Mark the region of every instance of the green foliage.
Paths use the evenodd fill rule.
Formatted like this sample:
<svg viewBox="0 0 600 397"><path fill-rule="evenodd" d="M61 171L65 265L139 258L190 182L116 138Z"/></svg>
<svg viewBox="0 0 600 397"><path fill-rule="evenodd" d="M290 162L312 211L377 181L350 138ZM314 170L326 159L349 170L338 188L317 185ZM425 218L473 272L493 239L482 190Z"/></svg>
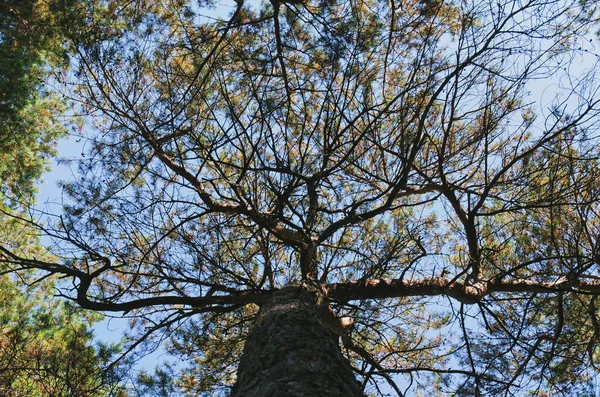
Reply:
<svg viewBox="0 0 600 397"><path fill-rule="evenodd" d="M49 159L54 153L53 147L57 139L66 132L64 121L58 119L65 109L62 99L47 87L48 68L63 64L66 60L63 54L60 32L53 19L47 2L35 0L7 0L0 2L0 170L1 192L13 200L18 200L31 195L35 190L35 184L47 167Z"/></svg>
<svg viewBox="0 0 600 397"><path fill-rule="evenodd" d="M121 366L108 367L120 351L118 345L104 345L94 341L90 328L103 318L100 314L82 310L70 302L54 297L59 280L54 277L47 278L32 270L21 271L15 274L7 273L15 267L16 263L8 262L0 267L0 395L41 397L51 396L62 397L91 397L126 396L118 385L123 375ZM5 208L0 217L4 225L0 232L0 241L20 254L44 260L52 257L39 243L39 233L24 220L26 215L22 213L16 218L16 211ZM6 259L1 253L0 258Z"/></svg>
<svg viewBox="0 0 600 397"><path fill-rule="evenodd" d="M112 358L116 351L116 346L99 346L95 348L91 346L93 336L89 329L91 325L100 319L100 315L86 313L61 300L49 298L52 294L51 284L46 283L45 288L19 290L8 276L2 275L0 281L0 394L9 396L43 397L47 396L66 397L93 397L122 395L115 386L115 373L103 373L102 369Z"/></svg>

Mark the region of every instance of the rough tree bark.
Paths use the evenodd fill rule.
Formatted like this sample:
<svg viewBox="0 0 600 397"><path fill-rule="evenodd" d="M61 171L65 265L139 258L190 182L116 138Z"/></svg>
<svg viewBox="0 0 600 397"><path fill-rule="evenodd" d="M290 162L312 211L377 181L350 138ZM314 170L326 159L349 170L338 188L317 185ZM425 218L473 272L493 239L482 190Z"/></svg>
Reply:
<svg viewBox="0 0 600 397"><path fill-rule="evenodd" d="M269 301L262 306L255 323L248 336L238 370L238 379L233 388L232 397L265 397L269 396L286 397L311 397L318 396L363 397L360 386L353 374L350 364L340 351L338 336L332 334L318 310L316 294L301 287L286 287L274 293Z"/></svg>

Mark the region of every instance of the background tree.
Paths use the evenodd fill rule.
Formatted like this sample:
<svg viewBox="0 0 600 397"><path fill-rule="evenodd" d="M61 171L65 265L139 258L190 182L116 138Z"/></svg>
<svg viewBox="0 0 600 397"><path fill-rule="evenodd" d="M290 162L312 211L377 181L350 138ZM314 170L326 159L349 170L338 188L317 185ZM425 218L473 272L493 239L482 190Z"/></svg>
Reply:
<svg viewBox="0 0 600 397"><path fill-rule="evenodd" d="M66 133L66 126L61 116L66 108L63 100L48 87L50 69L64 67L67 60L61 44L61 34L50 10L53 4L41 1L0 1L0 223L0 240L18 248L21 254L49 261L53 258L39 243L39 232L28 225L31 221L26 209L34 203L35 187L53 155L55 142ZM93 336L89 328L102 317L98 314L84 312L68 302L53 299L55 278L40 278L30 272L22 272L16 277L7 274L6 257L0 254L3 260L0 269L0 394L7 396L39 396L72 397L119 395L117 370L103 372L102 367L107 366L113 357L116 346L92 346Z"/></svg>
<svg viewBox="0 0 600 397"><path fill-rule="evenodd" d="M65 132L64 124L57 119L64 109L64 105L53 91L43 83L46 79L50 65L60 66L66 62L65 54L60 43L60 36L49 9L49 3L42 1L26 0L22 1L2 0L0 4L0 162L0 177L4 199L21 200L33 193L35 183L46 169L50 157L53 153L53 145Z"/></svg>
<svg viewBox="0 0 600 397"><path fill-rule="evenodd" d="M0 392L5 396L41 397L50 396L63 397L76 396L81 397L112 396L124 396L118 385L121 375L118 371L101 371L113 360L115 351L113 346L92 346L93 335L90 330L91 325L100 319L99 315L87 314L67 303L51 298L53 290L52 285L47 282L45 288L31 288L25 291L16 287L20 285L5 276L0 278L2 295L0 303Z"/></svg>
<svg viewBox="0 0 600 397"><path fill-rule="evenodd" d="M52 252L59 260L45 261L20 252L18 245L3 244L4 258L15 271L32 268L66 277L60 293L88 310L124 313L132 318L131 351L166 340L172 353L189 359L189 367L173 367L180 393L194 395L204 392L227 394L238 375L233 395L268 395L286 392L292 395L385 395L384 382L398 394L506 395L529 392L538 395L591 395L598 353L599 237L598 99L597 60L590 32L598 18L594 1L508 0L498 2L385 0L236 2L226 5L178 0L105 1L76 4L68 9L73 73L66 77L64 89L90 123L84 131L89 154L79 162L76 180L63 184L70 201L39 230L53 239ZM166 395L175 394L166 369L144 383ZM339 352L338 336L361 386L348 379L350 368ZM310 383L310 377L325 373L326 380Z"/></svg>

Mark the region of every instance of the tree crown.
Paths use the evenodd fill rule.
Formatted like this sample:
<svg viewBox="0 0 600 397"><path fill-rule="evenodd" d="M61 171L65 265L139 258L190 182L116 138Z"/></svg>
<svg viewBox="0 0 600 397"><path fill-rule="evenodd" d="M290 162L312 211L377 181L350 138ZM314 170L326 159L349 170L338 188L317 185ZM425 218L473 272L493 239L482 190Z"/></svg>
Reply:
<svg viewBox="0 0 600 397"><path fill-rule="evenodd" d="M357 371L369 382L377 371L405 375L407 380L436 379L432 387L460 395L499 394L519 388L555 393L584 387L596 359L599 234L598 102L597 67L590 30L596 21L596 4L583 1L505 1L492 4L466 1L306 1L235 2L225 12L206 2L136 0L125 5L107 0L88 6L84 1L68 10L78 26L68 28L74 57L66 91L91 122L85 132L90 154L79 163L78 180L63 185L70 199L59 219L43 230L55 239L55 252L63 261L42 262L3 248L14 262L74 278L62 293L88 309L131 313L139 318L136 346L153 335L171 335L173 351L194 356L204 373L181 378L186 390L203 390L228 381L249 319L271 292L291 283L315 282L338 313L355 317L354 339L377 359L379 368L355 355ZM549 101L538 101L538 85L549 83Z"/></svg>

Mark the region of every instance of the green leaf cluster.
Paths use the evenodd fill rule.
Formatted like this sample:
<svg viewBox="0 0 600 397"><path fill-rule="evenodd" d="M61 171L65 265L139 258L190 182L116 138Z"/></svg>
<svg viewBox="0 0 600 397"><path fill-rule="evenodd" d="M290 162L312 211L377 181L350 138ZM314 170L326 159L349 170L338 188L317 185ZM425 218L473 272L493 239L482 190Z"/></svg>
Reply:
<svg viewBox="0 0 600 397"><path fill-rule="evenodd" d="M50 12L51 3L35 0L8 0L0 2L0 192L14 200L29 196L35 191L35 184L47 167L47 163L53 154L56 140L65 134L65 123L58 121L64 110L64 101L56 94L51 94L48 85L48 77L52 66L65 66L66 60L62 46L60 32Z"/></svg>
<svg viewBox="0 0 600 397"><path fill-rule="evenodd" d="M91 345L93 337L89 327L101 317L97 314L84 313L67 302L55 299L48 299L50 283L43 288L20 290L6 274L0 277L0 359L0 394L10 396L44 397L48 396L67 397L74 396L83 397L116 395L120 393L114 385L114 373L102 374L101 367L116 351L116 346L99 346L98 350Z"/></svg>

